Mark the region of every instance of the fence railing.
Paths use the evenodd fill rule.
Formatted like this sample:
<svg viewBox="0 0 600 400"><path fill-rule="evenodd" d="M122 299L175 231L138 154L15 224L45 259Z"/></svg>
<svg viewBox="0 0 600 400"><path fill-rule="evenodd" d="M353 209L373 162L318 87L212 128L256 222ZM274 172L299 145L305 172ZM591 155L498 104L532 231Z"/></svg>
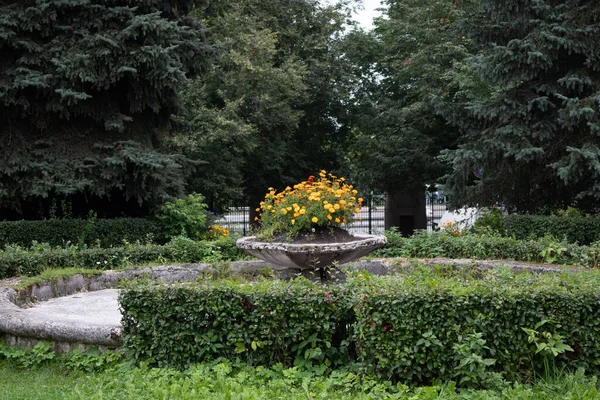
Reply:
<svg viewBox="0 0 600 400"><path fill-rule="evenodd" d="M385 227L385 199L383 195L369 195L364 197L365 201L360 211L360 221L358 218L352 223L344 228L353 233L380 233L384 231ZM217 219L215 223L224 227L233 232L238 232L245 236L251 233L251 228L249 222L249 207L245 206L238 206L234 207L229 207L228 211ZM447 205L445 196L427 192L426 197L427 230L431 232L439 229L439 222L443 215L447 210Z"/></svg>
<svg viewBox="0 0 600 400"><path fill-rule="evenodd" d="M372 196L366 196L360 211L360 221L358 218L352 223L345 227L348 231L355 233L375 233L384 231L385 201L383 195L374 195ZM249 207L245 206L236 206L234 207L229 207L227 212L215 221L216 224L224 227L233 232L237 232L246 235L252 231L249 222Z"/></svg>

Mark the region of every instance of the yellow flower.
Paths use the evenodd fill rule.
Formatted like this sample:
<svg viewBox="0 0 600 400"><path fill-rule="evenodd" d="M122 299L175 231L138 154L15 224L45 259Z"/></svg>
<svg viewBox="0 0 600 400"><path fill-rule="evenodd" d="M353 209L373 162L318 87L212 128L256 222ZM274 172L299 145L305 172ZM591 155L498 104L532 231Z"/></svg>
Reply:
<svg viewBox="0 0 600 400"><path fill-rule="evenodd" d="M335 204L334 206L335 210L339 210L340 209L340 205L339 204Z"/></svg>
<svg viewBox="0 0 600 400"><path fill-rule="evenodd" d="M341 222L339 218L335 218L335 222L338 223L340 223Z"/></svg>
<svg viewBox="0 0 600 400"><path fill-rule="evenodd" d="M329 214L328 213L327 218L330 220L332 220L332 216Z"/></svg>
<svg viewBox="0 0 600 400"><path fill-rule="evenodd" d="M304 215L306 212L306 211L303 207L299 212L300 215Z"/></svg>
<svg viewBox="0 0 600 400"><path fill-rule="evenodd" d="M317 223L318 222L318 218L317 217L313 217L311 221L314 223Z"/></svg>
<svg viewBox="0 0 600 400"><path fill-rule="evenodd" d="M292 225L296 224L295 223L295 219L292 219L291 222Z"/></svg>
<svg viewBox="0 0 600 400"><path fill-rule="evenodd" d="M282 214L285 214L283 215L287 214L288 210L284 208L281 210Z"/></svg>

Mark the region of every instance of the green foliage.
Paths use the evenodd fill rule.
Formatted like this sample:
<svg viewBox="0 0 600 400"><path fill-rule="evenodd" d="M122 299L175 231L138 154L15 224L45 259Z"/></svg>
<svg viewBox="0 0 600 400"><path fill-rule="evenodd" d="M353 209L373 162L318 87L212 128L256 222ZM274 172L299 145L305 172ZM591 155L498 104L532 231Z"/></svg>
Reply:
<svg viewBox="0 0 600 400"><path fill-rule="evenodd" d="M83 398L91 400L122 400L125 394L132 399L221 400L225 398L238 398L258 400L304 400L308 398L340 400L370 399L399 400L430 400L434 399L455 400L518 400L529 399L562 400L567 399L590 400L597 399L600 394L596 377L585 376L582 370L572 374L565 374L551 380L537 380L529 384L516 384L508 386L502 390L458 390L453 383L437 383L433 386L413 388L368 376L340 370L325 375L319 370L303 370L296 367L286 368L279 365L272 368L251 367L222 360L218 362L195 365L187 371L151 368L146 365L135 367L123 363L92 374L86 374L76 371L66 373L57 363L33 369L16 368L5 362L0 361L0 374L3 378L3 394L6 399L78 400Z"/></svg>
<svg viewBox="0 0 600 400"><path fill-rule="evenodd" d="M422 190L425 182L433 183L447 172L447 166L437 157L440 150L455 147L459 130L439 115L441 108L451 108L473 97L481 84L474 73L465 66L467 58L475 53L477 48L461 27L460 20L479 5L477 0L445 1L404 0L387 2L383 18L376 19L373 32L354 32L348 36L344 46L348 57L356 64L357 85L353 124L357 137L350 153L360 183L366 188L394 190Z"/></svg>
<svg viewBox="0 0 600 400"><path fill-rule="evenodd" d="M246 201L253 211L269 186L280 189L306 178L313 171L338 167L344 157L349 131L345 123L348 118L347 102L349 95L348 81L351 77L338 46L349 11L345 0L331 5L314 0L248 2L244 0L211 2L210 8L196 10L195 14L207 27L207 41L218 50L213 67L189 85L183 96L184 112L178 120L181 129L171 142L172 146L193 159L203 162L190 180L191 189L205 194L210 207L223 208L235 201Z"/></svg>
<svg viewBox="0 0 600 400"><path fill-rule="evenodd" d="M482 214L475 222L472 229L476 232L485 232L500 235L504 235L506 230L505 225L505 218L503 214L501 209L497 207L492 207L484 210Z"/></svg>
<svg viewBox="0 0 600 400"><path fill-rule="evenodd" d="M551 235L557 238L564 238L567 242L587 245L600 240L600 217L588 217L576 215L562 216L554 215L550 216L513 214L505 217L506 234L514 237L518 239L539 238L547 235Z"/></svg>
<svg viewBox="0 0 600 400"><path fill-rule="evenodd" d="M483 358L484 353L489 352L489 347L485 346L485 341L482 337L482 333L473 333L465 336L459 336L457 343L452 346L455 353L455 361L458 365L454 366L454 376L460 386L467 387L494 388L500 386L503 382L500 373L493 372L492 368L496 361L494 358Z"/></svg>
<svg viewBox="0 0 600 400"><path fill-rule="evenodd" d="M370 285L365 288L354 308L356 312L356 325L353 330L359 359L369 365L385 377L420 383L449 379L458 373L463 377L486 380L490 372L501 372L511 379L534 376L544 370L542 364L532 362L536 356L530 347L529 336L520 328L533 328L542 321L551 319L555 321L553 338L578 350L556 355L557 367L584 367L590 372L598 370L596 361L600 351L600 330L596 321L600 313L598 305L598 273L531 275L527 274L507 275L491 274L482 280L438 277L428 269L402 279L372 279ZM481 335L466 347L454 346L463 337L476 332Z"/></svg>
<svg viewBox="0 0 600 400"><path fill-rule="evenodd" d="M557 349L556 366L582 367L592 373L598 370L597 360L600 355L600 328L596 322L600 314L598 302L600 275L594 272L537 275L533 274L480 273L481 279L459 275L442 276L434 270L422 269L394 278L380 278L358 274L345 284L326 287L305 281L279 282L263 282L251 285L209 281L171 286L134 286L123 292L120 299L124 314L124 344L127 351L135 360L162 366L186 367L194 363L225 357L267 367L279 362L296 366L345 364L354 356L365 373L373 372L385 378L413 384L430 383L435 380L459 379L463 386L486 387L503 384L499 372L512 380L531 377L543 370L523 328L538 329L540 321L554 320L553 331L544 339L551 349ZM562 353L567 345L576 350Z"/></svg>
<svg viewBox="0 0 600 400"><path fill-rule="evenodd" d="M540 1L519 0L510 2L482 1L481 11L469 17L469 36L485 49L477 56L472 58L472 65L496 91L469 102L453 118L462 131L459 149L445 152L445 159L454 167L445 185L455 204L491 205L498 202L522 212L534 212L542 208L554 210L574 205L586 211L598 210L600 202L600 149L597 142L600 129L600 71L599 42L595 39L600 31L600 3L592 0ZM473 177L474 169L483 174L481 179Z"/></svg>
<svg viewBox="0 0 600 400"><path fill-rule="evenodd" d="M75 198L86 204L95 201L104 204L133 201L147 212L170 196L181 195L191 163L182 156L165 154L160 151L161 139L170 131L170 116L179 110L178 90L192 77L206 70L211 52L203 37L203 28L197 20L186 17L192 7L206 5L205 0L147 0L133 3L128 0L76 1L42 0L33 2L8 0L0 3L0 49L3 55L0 66L0 208L35 215L44 199L55 196Z"/></svg>
<svg viewBox="0 0 600 400"><path fill-rule="evenodd" d="M376 250L372 255L382 257L393 257L424 258L439 257L485 259L506 259L523 261L542 262L548 261L547 257L551 257L553 262L568 264L580 264L584 266L592 266L592 259L598 253L597 245L584 246L557 240L551 236L535 239L518 239L487 234L469 234L458 236L440 232L429 233L422 231L408 238L402 237L399 232L389 231L385 234L389 241L384 248Z"/></svg>
<svg viewBox="0 0 600 400"><path fill-rule="evenodd" d="M200 240L207 231L210 222L207 210L207 206L204 202L204 197L200 194L193 193L182 199L176 199L165 204L155 213L156 219L158 220L164 234L168 237L175 237L181 235Z"/></svg>
<svg viewBox="0 0 600 400"><path fill-rule="evenodd" d="M50 342L39 341L34 347L23 349L16 347L8 346L4 343L0 343L0 360L7 360L13 365L19 368L31 368L49 364L51 362L59 362L62 368L68 371L81 371L90 372L103 370L111 366L116 365L121 358L121 354L111 351L107 351L101 352L97 349L91 349L84 351L76 349L64 355L58 355L53 351Z"/></svg>
<svg viewBox="0 0 600 400"><path fill-rule="evenodd" d="M194 363L212 360L222 357L232 359L237 357L253 365L271 366L280 363L287 365L322 365L328 366L348 361L348 352L344 351L346 344L341 340L346 337L345 328L349 312L348 293L344 287L318 285L305 281L261 283L250 285L237 285L225 282L204 282L194 285L187 284L166 286L141 286L124 291L119 298L123 312L123 330L124 346L128 354L136 361L147 361L153 365L186 367Z"/></svg>
<svg viewBox="0 0 600 400"><path fill-rule="evenodd" d="M162 239L161 228L156 222L150 219L136 218L126 218L104 219L88 218L90 219L60 219L40 220L0 221L0 243L7 245L17 245L25 247L31 246L33 242L46 243L51 246L82 245L106 247L123 246L123 241L132 242L142 240L149 242Z"/></svg>
<svg viewBox="0 0 600 400"><path fill-rule="evenodd" d="M97 247L80 247L72 245L61 247L53 247L49 245L34 243L29 249L16 245L8 245L0 253L0 279L15 276L35 276L47 269L79 268L100 270L119 269L129 266L156 263L162 264L171 262L182 263L211 262L245 259L244 255L235 245L235 239L230 237L212 241L196 241L183 237L176 237L164 245L150 244L128 244L118 247L103 248Z"/></svg>

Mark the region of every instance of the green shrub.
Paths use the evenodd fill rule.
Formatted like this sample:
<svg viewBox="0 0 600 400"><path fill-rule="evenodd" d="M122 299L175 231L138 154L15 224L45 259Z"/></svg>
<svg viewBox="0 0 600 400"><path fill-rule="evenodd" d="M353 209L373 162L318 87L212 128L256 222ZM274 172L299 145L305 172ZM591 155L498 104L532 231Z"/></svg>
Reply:
<svg viewBox="0 0 600 400"><path fill-rule="evenodd" d="M501 235L505 235L505 218L503 214L501 209L497 207L491 207L483 210L482 214L475 222L472 228L473 232L489 233Z"/></svg>
<svg viewBox="0 0 600 400"><path fill-rule="evenodd" d="M600 294L600 275L595 273L530 275L494 274L483 280L470 280L441 278L427 272L400 279L373 279L370 284L359 288L361 293L354 308L356 312L355 341L359 359L386 377L418 383L455 379L462 360L470 356L462 350L473 346L473 340L482 340L477 347L479 360L488 360L479 371L484 379L499 371L511 379L520 376L530 377L543 372L544 356L529 340L529 335L524 329L538 328L541 332L540 341L556 349L561 348L560 344L569 345L574 350L557 352L556 367L585 368L590 373L597 373L600 354L600 309L598 301Z"/></svg>
<svg viewBox="0 0 600 400"><path fill-rule="evenodd" d="M552 216L529 215L510 215L505 217L506 234L521 239L537 238L549 235L565 240L571 243L577 243L581 245L586 245L600 240L600 217L589 217L568 213L563 216L551 215Z"/></svg>
<svg viewBox="0 0 600 400"><path fill-rule="evenodd" d="M599 243L595 245L584 246L557 240L549 236L536 239L519 239L494 235L469 233L465 235L454 235L443 232L437 232L429 233L421 231L408 238L402 237L398 232L390 231L385 233L388 241L384 248L376 250L372 255L378 257L430 258L435 257L484 259L504 259L534 262L553 262L572 265L593 266L597 265L598 259L597 255Z"/></svg>
<svg viewBox="0 0 600 400"><path fill-rule="evenodd" d="M182 235L195 239L202 239L208 230L210 219L207 210L207 206L204 202L204 197L200 194L193 193L184 199L176 199L163 205L156 213L155 216L160 225L165 236L170 238Z"/></svg>
<svg viewBox="0 0 600 400"><path fill-rule="evenodd" d="M0 252L0 279L15 276L31 276L36 275L46 269L67 268L82 268L108 270L122 268L127 266L151 263L183 263L228 261L242 259L246 256L235 246L235 238L231 237L220 239L216 241L196 241L183 237L177 237L164 245L150 244L128 244L117 247L104 248L96 247L81 247L73 245L58 247L53 247L47 244L34 244L27 248L16 245L10 245Z"/></svg>
<svg viewBox="0 0 600 400"><path fill-rule="evenodd" d="M99 219L93 217L88 219L60 219L40 220L0 221L0 245L16 245L28 247L35 241L41 243L47 243L52 246L67 246L71 244L84 244L89 246L98 244L102 247L122 246L124 240L129 242L142 241L152 241L163 236L159 225L151 219L133 218Z"/></svg>
<svg viewBox="0 0 600 400"><path fill-rule="evenodd" d="M164 286L142 286L122 292L120 302L123 312L124 349L136 360L144 360L159 366L170 365L184 367L194 363L225 357L230 359L238 357L254 365L273 365L280 362L286 365L326 364L347 361L347 354L341 341L345 336L345 325L349 308L345 302L349 296L341 286L327 287L307 282L278 282L238 285L225 282L206 282L194 285L187 284Z"/></svg>
<svg viewBox="0 0 600 400"><path fill-rule="evenodd" d="M483 279L453 276L438 276L434 270L422 269L396 279L357 274L345 284L332 286L317 285L303 280L290 282L267 282L239 285L228 282L205 281L201 283L160 286L139 285L122 293L124 348L135 360L148 362L152 365L185 367L193 363L225 357L267 367L280 363L291 365L348 363L351 359L366 372L374 372L388 379L415 384L431 383L435 380L455 380L466 386L484 386L510 379L530 378L542 373L549 357L555 367L584 368L591 373L599 373L600 345L600 274L594 272L536 275L515 275L502 269L485 275Z"/></svg>

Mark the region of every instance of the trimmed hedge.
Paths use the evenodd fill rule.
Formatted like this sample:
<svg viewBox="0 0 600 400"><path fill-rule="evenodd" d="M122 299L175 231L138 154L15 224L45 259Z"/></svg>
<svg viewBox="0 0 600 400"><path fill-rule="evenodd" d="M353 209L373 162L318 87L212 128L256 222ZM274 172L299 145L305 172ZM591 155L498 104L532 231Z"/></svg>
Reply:
<svg viewBox="0 0 600 400"><path fill-rule="evenodd" d="M123 335L125 348L134 359L161 366L173 365L179 367L220 357L241 358L254 365L318 363L348 363L354 356L360 364L387 378L419 384L430 383L435 379L460 381L470 374L459 366L465 357L493 359L496 363L484 365L486 375L501 372L507 378L530 377L543 371L543 358L522 328L533 328L541 322L548 321L539 328L539 342L550 342L549 336L571 346L574 350L558 355L555 360L557 367L584 368L591 373L599 372L597 361L600 357L600 276L597 272L567 274L519 275L497 271L480 280L439 277L428 270L396 279L360 276L343 285L323 286L301 280L289 283L279 282L240 285L218 282L164 286L139 286L122 292L120 300L123 311ZM468 344L478 334L486 343L465 355L455 345Z"/></svg>
<svg viewBox="0 0 600 400"><path fill-rule="evenodd" d="M566 216L515 215L506 215L505 220L506 234L519 239L539 238L549 235L560 239L564 239L571 243L577 243L581 245L587 245L600 240L600 217Z"/></svg>
<svg viewBox="0 0 600 400"><path fill-rule="evenodd" d="M132 357L138 361L145 360L154 365L186 367L190 364L212 360L221 357L233 358L239 357L254 365L273 365L280 362L289 365L293 363L330 363L339 359L343 348L341 339L346 337L345 324L350 311L345 302L349 293L342 287L332 287L318 286L307 281L296 283L277 282L249 285L237 285L230 283L204 283L195 285L143 286L125 291L120 296L123 318L124 346Z"/></svg>
<svg viewBox="0 0 600 400"><path fill-rule="evenodd" d="M583 246L558 240L548 237L536 239L525 239L521 240L510 237L477 234L455 235L444 232L419 232L412 236L407 238L396 232L391 231L386 233L388 244L383 248L376 250L372 255L378 257L430 258L435 257L486 259L503 259L536 262L551 262L592 267L600 267L600 242L596 242L588 246Z"/></svg>
<svg viewBox="0 0 600 400"><path fill-rule="evenodd" d="M555 338L560 335L575 351L562 353L556 359L556 366L583 367L589 372L597 374L600 354L600 276L596 273L579 273L566 276L558 274L507 276L484 280L464 280L433 277L414 277L409 279L377 280L362 293L356 305L356 325L354 338L360 359L376 368L381 374L401 380L421 383L435 380L460 379L456 367L461 360L455 349L456 344L469 344L471 334L480 333L486 347L480 348L482 359L494 359L495 363L489 371L500 371L510 378L521 376L531 377L534 373L543 373L543 357L536 353L536 346L528 341L528 335L522 328L532 329L541 322L550 321L538 328L539 332L547 332ZM540 343L551 341L540 337Z"/></svg>
<svg viewBox="0 0 600 400"><path fill-rule="evenodd" d="M98 247L82 248L75 246L55 247L45 244L38 244L25 248L15 245L10 245L0 252L0 279L16 276L30 276L37 275L45 269L62 268L76 268L109 269L121 268L131 265L137 265L149 263L184 263L240 260L246 256L236 247L234 238L226 238L213 241L196 241L182 237L178 237L163 245L152 244L144 245L135 244L117 247L103 248Z"/></svg>
<svg viewBox="0 0 600 400"><path fill-rule="evenodd" d="M40 220L0 221L0 245L16 245L28 247L35 241L39 243L46 243L52 246L64 246L70 244L85 244L89 246L98 244L102 247L122 246L124 240L132 243L139 240L144 241L151 237L155 240L162 241L163 235L159 224L155 220L140 218L117 218L113 219L60 219Z"/></svg>

